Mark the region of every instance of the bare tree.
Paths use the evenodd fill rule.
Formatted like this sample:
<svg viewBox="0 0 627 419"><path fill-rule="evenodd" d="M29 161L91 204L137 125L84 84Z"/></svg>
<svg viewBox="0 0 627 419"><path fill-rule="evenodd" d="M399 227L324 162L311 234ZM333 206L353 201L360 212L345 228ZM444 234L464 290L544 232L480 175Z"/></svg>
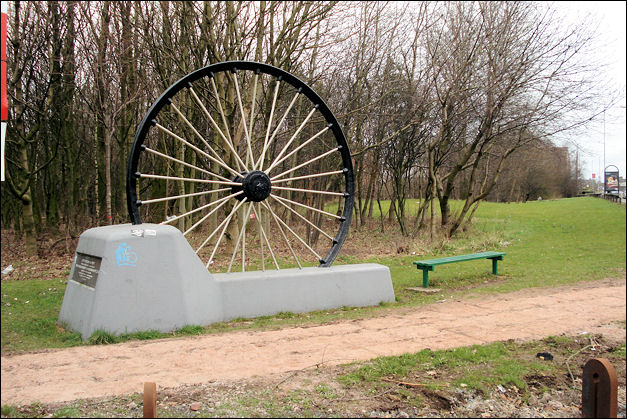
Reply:
<svg viewBox="0 0 627 419"><path fill-rule="evenodd" d="M59 86L53 79L58 77L58 57L60 50L58 43L51 53L49 41L53 32L59 30L58 14L53 11L48 12L44 3L27 3L23 9L20 2L13 2L11 13L13 18L8 33L8 41L12 47L8 49L10 68L8 88L10 114L7 132L7 184L10 191L21 203L22 223L26 240L26 253L31 256L37 254L36 229L34 214L34 204L33 187L39 173L45 169L56 157L56 147L44 162L37 159L38 150L47 146L40 133L43 125L47 123L54 93L53 84ZM44 25L39 19L44 19Z"/></svg>
<svg viewBox="0 0 627 419"><path fill-rule="evenodd" d="M470 219L482 199L521 199L533 185L526 181L525 158L538 143L551 150L551 140L597 115L586 106L594 104L595 74L591 65L578 58L591 44L592 33L585 23L565 28L558 24L559 17L549 4L516 2L398 3L376 2L178 2L57 2L10 2L9 50L8 65L10 109L7 151L7 181L3 188L2 224L24 228L29 253L36 253L36 233L38 226L81 228L93 224L117 222L126 219L125 180L128 155L136 126L155 99L182 76L205 65L230 60L255 60L283 68L312 86L327 102L340 121L352 152L356 180L354 225L361 227L372 214L375 200L391 199L388 219L398 224L402 234L409 234L405 204L408 198L420 198L415 230L429 225L431 235L452 235ZM226 74L215 79L222 110L209 106L212 117L236 126L231 134L236 151L225 146L191 96L177 104L187 112L191 124L208 135L207 142L235 168L235 155L245 147L245 134L232 76ZM193 177L198 169L216 171L215 162L203 162L196 151L161 134L159 150L193 164L191 168L161 162L164 171L176 177ZM193 195L196 186L172 179L161 184L147 182L142 186L155 193L159 187L186 196L154 208L162 214L183 213L206 198ZM241 91L241 100L250 105L253 96L262 97L250 124L267 124L273 98L266 85ZM343 199L318 197L306 201L309 208L322 209L336 199L341 214ZM296 101L285 127L291 127L308 112ZM294 139L294 146L312 136L318 121L314 121ZM286 109L292 98L279 91L275 107ZM331 187L323 179L305 181L318 191ZM180 229L189 226L200 214L180 218ZM317 229L307 226L308 243L317 241ZM460 211L451 212L450 200L463 199ZM301 150L281 165L289 165L307 153ZM280 153L274 142L264 159ZM282 208L285 218L296 216L292 207ZM238 237L237 224L233 222L229 237ZM316 227L323 217L319 212L313 219ZM442 218L437 224L436 198ZM253 113L247 104L243 113ZM185 126L180 131L193 136ZM242 223L243 212L235 216Z"/></svg>
<svg viewBox="0 0 627 419"><path fill-rule="evenodd" d="M581 27L572 28L566 33L558 33L555 15L536 4L516 3L456 3L443 6L444 19L428 44L434 83L440 103L440 130L431 145L433 180L438 189L443 226L447 226L447 234L452 235L464 222L465 218L478 203L487 197L499 178L506 160L515 150L538 136L545 136L572 127L555 124L564 112L581 107L591 90L586 81L589 70L573 59L576 50L584 47L589 40ZM451 222L449 200L459 177L467 171L468 175L467 189L463 192L464 205Z"/></svg>

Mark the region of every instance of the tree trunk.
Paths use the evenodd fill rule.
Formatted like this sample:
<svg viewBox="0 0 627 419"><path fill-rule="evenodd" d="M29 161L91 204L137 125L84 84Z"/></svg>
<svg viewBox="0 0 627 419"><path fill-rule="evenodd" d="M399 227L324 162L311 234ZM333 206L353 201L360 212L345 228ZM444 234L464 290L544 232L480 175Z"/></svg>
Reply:
<svg viewBox="0 0 627 419"><path fill-rule="evenodd" d="M99 225L100 219L99 194L99 176L98 159L99 139L98 134L98 130L96 127L94 130L93 165L94 163L94 187L93 191L94 201L94 209L93 213L95 216L92 222L96 225Z"/></svg>
<svg viewBox="0 0 627 419"><path fill-rule="evenodd" d="M19 169L16 174L17 179L13 180L7 176L7 182L15 196L20 200L22 209L22 225L25 237L25 248L27 256L37 256L37 236L33 214L33 205L31 187L31 180L32 174L30 170L31 165L29 160L24 122L23 116L24 110L24 105L21 79L16 76L19 72L17 67L19 61L15 59L13 65L13 78L11 82L16 99L13 105L15 113L18 117L15 122L16 132L16 138L19 160ZM15 3L15 14L13 24L13 32L16 39L13 43L13 49L14 57L18 57L21 45L20 32L21 25L19 19L20 18L19 3ZM33 136L38 129L38 127L33 131L29 132L29 136Z"/></svg>
<svg viewBox="0 0 627 419"><path fill-rule="evenodd" d="M112 225L113 223L112 213L111 192L111 132L105 125L104 132L104 138L105 160L105 198L106 220L107 224Z"/></svg>
<svg viewBox="0 0 627 419"><path fill-rule="evenodd" d="M430 237L432 241L435 237L435 198L437 195L437 189L434 162L434 157L433 150L430 148L428 152L429 156L429 174L431 182L430 222Z"/></svg>
<svg viewBox="0 0 627 419"><path fill-rule="evenodd" d="M33 206L30 182L28 182L28 186L26 187L25 192L21 197L22 207L23 227L25 235L25 248L27 256L37 256L38 249L37 248L37 236L35 228L35 224L33 214ZM20 154L22 167L29 167L28 158L25 142L23 147L21 147Z"/></svg>

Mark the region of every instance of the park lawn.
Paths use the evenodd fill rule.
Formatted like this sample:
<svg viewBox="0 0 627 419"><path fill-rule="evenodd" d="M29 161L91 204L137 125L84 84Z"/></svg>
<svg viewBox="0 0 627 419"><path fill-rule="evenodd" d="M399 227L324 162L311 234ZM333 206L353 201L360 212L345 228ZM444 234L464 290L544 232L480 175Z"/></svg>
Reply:
<svg viewBox="0 0 627 419"><path fill-rule="evenodd" d="M475 215L472 228L459 234L454 240L444 242L430 252L391 258L373 258L367 261L385 264L391 269L396 295L407 295L405 287L422 286L422 272L415 268L413 261L485 251L498 251L507 252L504 260L499 262L499 281L494 281L489 260L481 260L437 266L429 275L429 287L440 288L447 291L489 281L489 285L473 289L478 292L508 292L531 287L549 287L624 275L626 242L625 207L595 198L574 198L570 199L537 201L522 203L482 203ZM413 274L409 277L406 272L413 268Z"/></svg>
<svg viewBox="0 0 627 419"><path fill-rule="evenodd" d="M487 293L503 293L531 287L550 287L611 277L623 277L625 268L626 238L625 207L595 198L574 198L521 203L482 203L476 213L471 227L459 233L454 239L439 241L432 245L419 245L415 255L407 254L359 259L341 253L335 263L379 263L390 267L397 302L376 307L355 308L347 307L310 313L281 313L275 316L265 316L254 319L237 319L204 327L191 325L173 333L147 332L116 337L100 334L92 338L91 343L111 343L134 339L146 339L218 332L244 328L273 328L305 323L320 323L333 320L368 317L402 306L414 306L444 299L477 296ZM82 345L79 335L64 330L56 324L65 289L66 277L52 280L2 280L2 330L1 341L2 353ZM418 293L406 288L422 286L422 274L412 263L417 260L479 252L489 250L506 252L505 260L499 262L499 277L491 275L491 264L488 259L438 266L430 275L430 288L441 288L440 292L429 294ZM371 235L374 241L381 233L372 230ZM416 204L412 199L408 205Z"/></svg>

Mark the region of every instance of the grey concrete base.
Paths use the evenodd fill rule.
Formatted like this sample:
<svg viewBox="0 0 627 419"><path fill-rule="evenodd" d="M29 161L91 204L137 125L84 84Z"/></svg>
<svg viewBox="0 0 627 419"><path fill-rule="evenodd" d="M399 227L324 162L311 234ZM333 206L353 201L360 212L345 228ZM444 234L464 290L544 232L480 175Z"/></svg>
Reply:
<svg viewBox="0 0 627 419"><path fill-rule="evenodd" d="M85 231L80 237L59 316L59 324L81 333L83 339L87 339L95 330L101 329L116 335L148 330L171 331L187 325L208 324L222 320L222 307L219 287L179 230L167 225L144 224L136 226L127 224L94 228ZM89 275L89 262L96 263L101 258L95 284L82 284L80 274L93 282L94 278ZM86 263L77 264L77 258L85 258L85 254L89 258Z"/></svg>
<svg viewBox="0 0 627 419"><path fill-rule="evenodd" d="M350 306L366 306L395 301L389 269L377 264L341 265L328 268L287 269L274 271L221 274L210 274L179 230L167 225L144 224L138 225L125 224L95 228L85 231L80 237L59 317L59 324L80 333L85 340L97 329L116 335L151 330L169 332L187 325L205 325L235 318L271 315L281 312L304 312Z"/></svg>
<svg viewBox="0 0 627 419"><path fill-rule="evenodd" d="M220 287L222 293L223 315L225 320L241 317L255 317L265 315L271 315L281 312L305 312L350 306L366 306L377 305L381 302L394 302L395 298L389 268L378 264L335 265L327 268L312 267L300 269L282 269L278 271L252 272L244 272L213 275Z"/></svg>

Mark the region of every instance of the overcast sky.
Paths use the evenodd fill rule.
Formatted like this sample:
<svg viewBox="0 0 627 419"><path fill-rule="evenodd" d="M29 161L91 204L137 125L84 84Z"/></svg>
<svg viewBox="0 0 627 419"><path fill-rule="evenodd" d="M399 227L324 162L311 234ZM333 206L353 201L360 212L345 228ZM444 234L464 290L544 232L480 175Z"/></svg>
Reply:
<svg viewBox="0 0 627 419"><path fill-rule="evenodd" d="M564 22L581 19L588 15L595 21L599 23L598 31L599 41L598 57L608 63L607 71L614 88L621 90L622 95L618 103L605 113L605 128L603 122L603 116L588 126L585 133L580 134L575 141L580 145L579 161L583 168L582 172L584 179L589 179L592 173L603 174L603 168L609 165L614 165L618 167L622 177L627 177L626 164L626 126L625 91L627 70L626 65L626 1L607 2L564 1L552 3L556 9L564 12ZM605 165L604 162L604 136L605 138ZM600 60L596 56L589 59L594 60Z"/></svg>

